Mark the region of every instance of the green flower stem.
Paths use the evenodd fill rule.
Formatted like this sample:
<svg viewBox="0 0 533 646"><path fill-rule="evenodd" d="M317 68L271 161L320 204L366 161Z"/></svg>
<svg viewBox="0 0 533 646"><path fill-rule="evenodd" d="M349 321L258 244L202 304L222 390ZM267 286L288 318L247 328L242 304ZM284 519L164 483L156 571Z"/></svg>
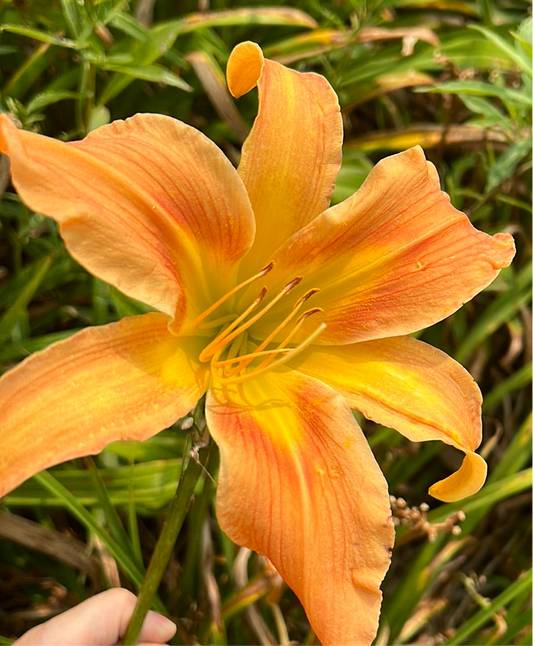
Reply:
<svg viewBox="0 0 533 646"><path fill-rule="evenodd" d="M153 553L147 572L139 592L138 600L124 638L122 642L123 646L134 646L137 642L145 617L151 606L163 576L179 533L187 514L195 487L204 470L204 465L207 461L210 445L206 445L197 454L194 446L191 452L187 464L182 473L174 499L171 503L166 521Z"/></svg>

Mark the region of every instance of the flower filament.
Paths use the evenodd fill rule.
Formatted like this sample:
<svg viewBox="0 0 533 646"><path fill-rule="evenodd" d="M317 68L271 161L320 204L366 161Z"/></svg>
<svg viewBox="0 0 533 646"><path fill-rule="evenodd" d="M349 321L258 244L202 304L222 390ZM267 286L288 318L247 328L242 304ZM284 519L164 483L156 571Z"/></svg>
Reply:
<svg viewBox="0 0 533 646"><path fill-rule="evenodd" d="M248 347L248 330L301 282L302 276L297 276L284 286L267 304L260 308L267 294L267 288L263 287L253 302L240 315L229 314L214 319L208 323L207 318L229 299L242 289L267 274L275 265L271 262L259 272L241 283L228 292L202 313L194 322L194 326L202 330L225 326L202 351L199 356L201 363L210 361L212 370L222 383L238 383L263 374L285 363L308 347L322 332L326 327L325 322L318 326L316 330L297 345L288 345L309 317L324 310L319 307L311 308L299 313L308 299L320 290L316 288L309 289L294 304L291 311L252 351L241 354L242 350ZM294 325L282 341L273 349L268 348L274 340L296 317ZM250 365L258 359L263 359L260 363L247 370ZM221 359L224 352L226 357Z"/></svg>

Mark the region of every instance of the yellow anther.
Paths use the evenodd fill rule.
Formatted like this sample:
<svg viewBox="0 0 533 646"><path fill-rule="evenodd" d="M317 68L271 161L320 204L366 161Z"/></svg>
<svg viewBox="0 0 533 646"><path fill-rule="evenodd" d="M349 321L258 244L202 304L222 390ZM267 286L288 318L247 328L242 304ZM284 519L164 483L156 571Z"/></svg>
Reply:
<svg viewBox="0 0 533 646"><path fill-rule="evenodd" d="M288 293L297 285L301 282L302 278L303 277L299 276L297 277L296 277L287 284L281 291L280 296L282 296Z"/></svg>
<svg viewBox="0 0 533 646"><path fill-rule="evenodd" d="M211 330L219 327L219 332L201 352L198 359L202 362L210 361L213 371L221 371L221 381L228 383L237 383L262 374L281 365L307 347L326 328L325 324L320 325L315 332L294 348L288 345L309 315L323 310L315 308L306 311L297 318L295 327L275 349L266 349L287 325L295 318L309 298L320 290L315 288L309 290L295 302L290 312L260 344L251 352L246 353L248 342L248 329L258 321L302 281L302 276L297 276L289 282L265 305L258 309L264 300L268 290L264 286L255 300L238 317L231 313L223 314L207 322L205 320L239 291L261 278L272 270L275 263L271 262L253 276L242 282L220 298L195 319L193 326L200 330ZM246 372L248 365L258 359L263 359L258 366ZM235 307L235 303L231 303L225 310ZM220 360L224 352L225 358Z"/></svg>

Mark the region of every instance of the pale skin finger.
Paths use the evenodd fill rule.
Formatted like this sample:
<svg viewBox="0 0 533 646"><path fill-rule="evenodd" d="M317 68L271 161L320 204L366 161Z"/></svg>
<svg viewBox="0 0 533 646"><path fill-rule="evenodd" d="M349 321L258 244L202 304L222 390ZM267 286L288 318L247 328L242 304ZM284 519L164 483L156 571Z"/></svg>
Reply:
<svg viewBox="0 0 533 646"><path fill-rule="evenodd" d="M125 633L136 603L136 596L123 588L114 588L97 595L60 615L30 630L14 643L13 646L114 646L119 643ZM157 613L150 611L145 619L139 639L139 646L152 646L164 644L173 636L176 630L174 623Z"/></svg>

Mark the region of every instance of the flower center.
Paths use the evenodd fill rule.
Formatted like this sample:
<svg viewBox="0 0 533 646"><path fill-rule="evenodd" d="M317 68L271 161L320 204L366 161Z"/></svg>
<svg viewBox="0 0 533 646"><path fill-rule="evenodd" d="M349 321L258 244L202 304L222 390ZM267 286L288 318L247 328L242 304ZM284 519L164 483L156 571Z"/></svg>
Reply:
<svg viewBox="0 0 533 646"><path fill-rule="evenodd" d="M308 317L323 310L317 307L301 311L309 298L320 290L316 288L309 289L294 304L290 312L252 351L248 353L248 330L256 323L282 299L286 297L302 280L301 276L296 277L289 282L274 297L264 304L268 289L263 287L254 301L240 314L230 314L206 321L215 311L239 291L250 284L260 279L273 269L274 263L272 262L255 275L247 279L229 291L201 314L192 325L201 330L220 328L215 337L202 351L199 356L200 362L210 362L213 373L217 375L219 381L225 383L238 383L263 374L285 363L308 347L325 329L326 323L321 323L314 332L297 345L290 345L292 340ZM287 334L276 347L267 349L285 328Z"/></svg>

